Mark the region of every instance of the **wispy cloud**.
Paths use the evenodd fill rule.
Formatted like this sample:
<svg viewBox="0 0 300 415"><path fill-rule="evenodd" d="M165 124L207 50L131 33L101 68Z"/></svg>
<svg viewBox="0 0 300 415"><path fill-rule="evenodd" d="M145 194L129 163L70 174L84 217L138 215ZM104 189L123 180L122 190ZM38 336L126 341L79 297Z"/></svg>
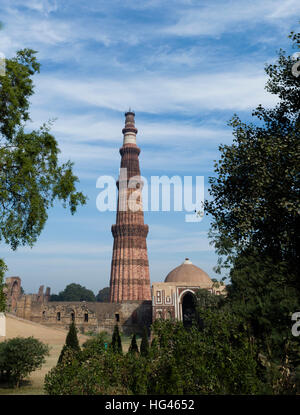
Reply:
<svg viewBox="0 0 300 415"><path fill-rule="evenodd" d="M1 21L5 26L0 32L0 51L8 57L14 56L16 50L27 47L38 51L38 60L42 63L41 74L34 76L36 88L31 100L30 114L33 121L27 128L36 128L50 118L57 118L52 129L61 150L61 161L69 159L75 162L74 168L81 181L78 187L90 197L88 205L79 209L77 214L70 220L58 209L54 209L40 241L32 250L25 248L12 252L1 250L0 256L5 256L11 273L18 273L24 280L24 286L37 286L38 281L63 290L66 284L75 281L95 290L108 285L112 243L110 228L115 219L113 214L97 216L95 200L97 196L96 180L99 175L108 174L117 177L120 163L119 147L122 143L123 113L130 106L136 111L137 141L142 150L140 160L142 174L148 178L152 175L205 175L206 179L212 172L214 160L219 158L218 143L232 143L231 129L225 123L237 111L243 119L250 120L252 110L259 104L269 107L275 105L276 97L265 92L266 76L264 72L264 62L274 62L277 48L288 45L287 35L297 24L300 7L299 0L255 0L251 2L247 0L202 0L147 0L140 2L129 0L76 0L2 0L0 5ZM216 258L207 238L208 219L189 227L180 216L145 213L146 220L151 226L148 240L151 275L152 280L159 281L175 266L192 253L196 263L207 271L212 270Z"/></svg>
<svg viewBox="0 0 300 415"><path fill-rule="evenodd" d="M174 112L189 114L195 114L202 110L246 110L254 108L260 103L267 106L275 104L275 97L263 91L266 80L263 68L259 70L242 67L238 70L230 72L217 72L210 74L206 73L183 77L175 77L171 78L148 74L142 77L138 76L128 79L113 79L101 78L93 80L65 79L52 78L51 81L46 77L39 78L37 84L41 101L43 96L48 99L58 101L62 98L68 103L76 103L85 106L90 106L117 111L124 111L129 105L143 112L155 114Z"/></svg>
<svg viewBox="0 0 300 415"><path fill-rule="evenodd" d="M282 20L295 15L300 12L300 5L298 0L290 0L283 2L280 0L268 0L262 1L258 0L252 1L240 1L235 0L227 2L222 1L212 2L205 2L200 5L193 2L190 6L183 10L178 11L178 20L173 24L164 28L165 33L181 36L192 36L207 35L215 37L227 32L243 32L246 28L253 27L264 22L280 25Z"/></svg>

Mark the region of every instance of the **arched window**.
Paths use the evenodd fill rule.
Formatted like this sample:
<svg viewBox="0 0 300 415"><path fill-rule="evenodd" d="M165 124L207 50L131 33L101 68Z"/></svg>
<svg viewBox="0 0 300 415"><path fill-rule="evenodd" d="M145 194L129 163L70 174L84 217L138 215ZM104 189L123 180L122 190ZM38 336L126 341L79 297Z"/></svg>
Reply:
<svg viewBox="0 0 300 415"><path fill-rule="evenodd" d="M57 312L57 321L60 321L61 319L61 313L59 312Z"/></svg>
<svg viewBox="0 0 300 415"><path fill-rule="evenodd" d="M84 316L84 322L88 322L88 313L85 313Z"/></svg>
<svg viewBox="0 0 300 415"><path fill-rule="evenodd" d="M196 302L195 297L192 293L188 291L188 292L184 294L184 296L182 300L182 320L185 327L191 327L193 322L194 319L195 321L196 315Z"/></svg>

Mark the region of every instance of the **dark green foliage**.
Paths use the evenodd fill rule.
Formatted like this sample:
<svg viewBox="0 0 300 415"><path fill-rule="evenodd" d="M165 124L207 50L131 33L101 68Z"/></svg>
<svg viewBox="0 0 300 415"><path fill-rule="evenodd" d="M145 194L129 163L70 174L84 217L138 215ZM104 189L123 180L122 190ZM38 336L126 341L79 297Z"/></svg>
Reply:
<svg viewBox="0 0 300 415"><path fill-rule="evenodd" d="M70 349L65 343L62 349L58 359L57 364L61 364L66 353L66 351Z"/></svg>
<svg viewBox="0 0 300 415"><path fill-rule="evenodd" d="M277 62L266 66L266 72L269 77L266 88L269 92L278 96L278 104L273 108L264 109L260 104L252 114L256 119L258 125L243 123L236 114L229 123L233 129L234 140L232 145L220 145L221 158L215 165L216 177L210 178L212 200L206 203L206 210L213 218L211 233L217 252L220 256L219 269L223 266L230 268L231 283L228 289L227 307L235 315L242 319L247 329L252 342L259 350L258 354L261 367L261 379L268 384L273 393L293 393L296 389L294 379L299 362L300 351L298 339L291 335L291 315L300 308L300 281L298 273L300 246L299 232L300 224L299 208L300 178L299 174L300 112L300 78L296 78L292 73L292 66L296 62L281 49ZM300 33L290 35L295 48L300 48Z"/></svg>
<svg viewBox="0 0 300 415"><path fill-rule="evenodd" d="M68 349L72 349L75 353L80 352L80 348L78 339L77 334L77 330L74 322L72 322L69 327L69 330L67 335L65 344L62 349L58 360L58 364L61 363L64 357L65 353Z"/></svg>
<svg viewBox="0 0 300 415"><path fill-rule="evenodd" d="M105 351L105 346L104 337L103 333L100 333L95 336L90 339L89 339L84 343L82 345L83 350L82 351L82 359L86 360L88 357L92 357L101 354Z"/></svg>
<svg viewBox="0 0 300 415"><path fill-rule="evenodd" d="M93 302L96 301L95 295L94 294L91 290L87 289L79 284L74 283L70 283L72 284L67 285L65 289L58 294L59 295L54 294L50 296L50 301L89 301Z"/></svg>
<svg viewBox="0 0 300 415"><path fill-rule="evenodd" d="M92 358L88 356L84 359L84 354L76 357L72 352L69 356L69 350L64 358L63 364L59 365L52 369L45 377L44 387L47 394L54 395L108 395L127 394L131 393L128 387L128 365L125 363L123 354L116 353L111 349L101 354L97 354Z"/></svg>
<svg viewBox="0 0 300 415"><path fill-rule="evenodd" d="M229 123L233 128L234 141L232 145L220 145L221 158L215 165L216 177L210 177L212 201L206 203L206 210L213 218L211 234L219 254L225 255L229 263L238 255L253 249L271 258L276 263L286 262L289 271L286 279L299 291L300 283L296 273L299 261L299 235L298 230L300 225L299 208L299 176L300 110L300 79L292 75L291 69L294 61L281 50L277 63L265 67L269 78L266 88L269 92L278 96L280 102L272 109L266 109L259 105L252 115L257 118L258 125L244 123L235 115ZM294 34L293 39L295 47L300 48L297 38Z"/></svg>
<svg viewBox="0 0 300 415"><path fill-rule="evenodd" d="M143 357L147 357L149 354L149 348L148 331L147 329L144 325L143 331L141 343L140 348L140 352Z"/></svg>
<svg viewBox="0 0 300 415"><path fill-rule="evenodd" d="M138 347L136 339L136 334L133 334L130 346L128 352L131 353L139 353Z"/></svg>
<svg viewBox="0 0 300 415"><path fill-rule="evenodd" d="M114 328L114 331L112 337L112 341L111 346L112 350L116 353L122 353L122 344L118 325L116 324Z"/></svg>
<svg viewBox="0 0 300 415"><path fill-rule="evenodd" d="M67 346L75 350L79 351L80 349L79 343L77 335L77 330L74 322L73 321L70 325L69 331L66 338L66 346Z"/></svg>
<svg viewBox="0 0 300 415"><path fill-rule="evenodd" d="M256 348L248 338L247 330L240 327L241 321L227 312L216 314L210 311L205 315L206 327L202 332L194 326L188 330L183 327L182 323L170 321L156 321L153 327L153 335L156 340L147 357L137 354L128 353L124 355L116 352L111 348L106 351L82 359L71 356L68 361L68 365L59 365L46 376L45 386L46 392L50 394L194 394L250 394L270 392L261 381L258 365L256 361Z"/></svg>
<svg viewBox="0 0 300 415"><path fill-rule="evenodd" d="M41 367L45 360L45 356L49 355L49 347L33 337L24 338L18 337L0 343L0 378L18 387L21 381L33 371Z"/></svg>
<svg viewBox="0 0 300 415"><path fill-rule="evenodd" d="M96 297L96 301L99 302L109 302L110 296L110 287L106 287L100 290L99 291Z"/></svg>

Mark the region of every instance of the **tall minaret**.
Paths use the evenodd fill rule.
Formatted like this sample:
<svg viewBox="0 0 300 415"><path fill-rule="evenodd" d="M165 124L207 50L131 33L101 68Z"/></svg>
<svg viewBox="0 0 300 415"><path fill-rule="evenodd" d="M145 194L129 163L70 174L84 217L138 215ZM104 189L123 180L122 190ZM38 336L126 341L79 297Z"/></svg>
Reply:
<svg viewBox="0 0 300 415"><path fill-rule="evenodd" d="M135 127L135 113L129 110L125 115L125 127L122 131L124 136L123 145L120 149L121 159L121 166L119 179L117 183L119 194L117 211L116 224L112 226L112 232L114 239L110 281L110 302L118 302L134 300L151 300L149 269L146 240L148 232L148 225L144 225L144 218L141 194L143 184L140 177L139 158L140 150L136 143L136 135L138 130Z"/></svg>

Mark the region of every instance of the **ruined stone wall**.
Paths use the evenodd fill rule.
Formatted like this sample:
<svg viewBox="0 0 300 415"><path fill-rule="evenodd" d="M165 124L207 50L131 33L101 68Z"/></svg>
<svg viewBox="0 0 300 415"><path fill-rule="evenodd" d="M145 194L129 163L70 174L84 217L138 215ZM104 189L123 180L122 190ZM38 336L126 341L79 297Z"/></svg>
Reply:
<svg viewBox="0 0 300 415"><path fill-rule="evenodd" d="M47 326L67 328L73 320L78 328L83 334L89 331L96 332L104 331L113 332L115 324L119 325L121 331L127 334L135 332L138 333L142 331L144 325L149 326L151 323L152 301L139 302L117 303L81 302L48 302L40 303L36 301L32 301L32 295L25 295L19 300L16 315Z"/></svg>
<svg viewBox="0 0 300 415"><path fill-rule="evenodd" d="M150 326L152 319L152 301L130 301L119 303L81 302L49 302L50 290L48 286L44 295L44 286L41 286L37 294L28 294L20 295L21 279L18 277L6 278L7 290L7 303L11 305L9 311L14 313L19 317L48 326L68 329L71 322L74 321L80 332L85 333L90 331L95 332L106 331L112 333L115 325L118 324L121 331L127 334L135 333L141 333L144 326ZM12 301L14 307L11 307ZM15 287L19 287L17 291Z"/></svg>
<svg viewBox="0 0 300 415"><path fill-rule="evenodd" d="M6 294L7 300L7 309L12 312L15 312L17 307L17 303L18 301L21 297L22 296L21 291L21 279L18 277L10 277L5 279L5 284L4 293Z"/></svg>

